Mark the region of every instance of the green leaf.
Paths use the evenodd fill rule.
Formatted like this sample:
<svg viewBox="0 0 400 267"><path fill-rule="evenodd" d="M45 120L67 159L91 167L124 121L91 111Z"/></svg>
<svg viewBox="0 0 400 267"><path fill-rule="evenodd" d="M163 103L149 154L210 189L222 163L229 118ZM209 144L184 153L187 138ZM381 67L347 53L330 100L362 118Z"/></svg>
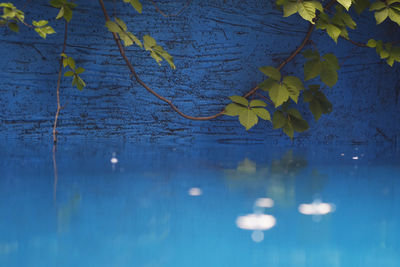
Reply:
<svg viewBox="0 0 400 267"><path fill-rule="evenodd" d="M299 15L304 19L309 21L310 23L314 24L313 18L314 19L315 18L317 9L321 11L323 10L321 3L317 1L298 1L297 3L297 7Z"/></svg>
<svg viewBox="0 0 400 267"><path fill-rule="evenodd" d="M264 108L252 108L254 109L250 109L255 112L256 115L260 117L260 118L264 120L268 120L271 121L271 117L269 112Z"/></svg>
<svg viewBox="0 0 400 267"><path fill-rule="evenodd" d="M65 68L68 64L68 59L67 58L63 58L63 67Z"/></svg>
<svg viewBox="0 0 400 267"><path fill-rule="evenodd" d="M117 24L121 27L123 31L127 31L127 26L124 21L116 17L115 20Z"/></svg>
<svg viewBox="0 0 400 267"><path fill-rule="evenodd" d="M64 76L69 77L73 76L74 74L74 72L72 71L66 71L64 74Z"/></svg>
<svg viewBox="0 0 400 267"><path fill-rule="evenodd" d="M274 86L277 86L278 84L274 79L270 78L268 78L258 85L258 87L265 91L267 91Z"/></svg>
<svg viewBox="0 0 400 267"><path fill-rule="evenodd" d="M337 70L341 67L339 67L339 63L337 57L333 54L331 53L327 53L329 54L326 54L321 58L325 59L326 62L336 70Z"/></svg>
<svg viewBox="0 0 400 267"><path fill-rule="evenodd" d="M297 2L289 1L288 2L284 4L283 9L284 14L283 17L287 17L292 15L298 12Z"/></svg>
<svg viewBox="0 0 400 267"><path fill-rule="evenodd" d="M283 128L283 132L289 137L291 138L289 139L293 139L294 135L294 130L292 125L290 121L287 121L284 127Z"/></svg>
<svg viewBox="0 0 400 267"><path fill-rule="evenodd" d="M387 9L384 9L380 11L375 12L374 14L377 24L380 24L381 23L388 17L389 13L389 9L385 8Z"/></svg>
<svg viewBox="0 0 400 267"><path fill-rule="evenodd" d="M355 0L353 4L353 6L357 14L359 15L366 9L370 6L370 4L369 0Z"/></svg>
<svg viewBox="0 0 400 267"><path fill-rule="evenodd" d="M264 101L260 100L252 100L251 102L250 100L250 105L248 106L253 107L266 107L267 105Z"/></svg>
<svg viewBox="0 0 400 267"><path fill-rule="evenodd" d="M329 36L336 42L342 31L341 29L336 26L332 24L328 24L326 30Z"/></svg>
<svg viewBox="0 0 400 267"><path fill-rule="evenodd" d="M309 104L310 111L311 111L316 121L318 121L320 118L322 114L322 108L318 100L317 99L313 99Z"/></svg>
<svg viewBox="0 0 400 267"><path fill-rule="evenodd" d="M372 11L381 10L385 8L386 8L386 4L384 2L380 1L377 1L375 2L370 5L370 9L368 10Z"/></svg>
<svg viewBox="0 0 400 267"><path fill-rule="evenodd" d="M126 3L130 3L132 6L137 12L142 13L142 5L139 0L122 0Z"/></svg>
<svg viewBox="0 0 400 267"><path fill-rule="evenodd" d="M275 107L278 107L288 100L289 96L289 92L287 88L284 84L280 84L282 85L272 87L269 91L269 95L271 99L275 105Z"/></svg>
<svg viewBox="0 0 400 267"><path fill-rule="evenodd" d="M265 67L260 67L259 70L267 76L275 80L276 81L280 81L281 79L281 75L279 70L271 66L263 66Z"/></svg>
<svg viewBox="0 0 400 267"><path fill-rule="evenodd" d="M278 110L273 114L272 123L273 125L273 129L278 129L284 127L287 121L287 119L283 112Z"/></svg>
<svg viewBox="0 0 400 267"><path fill-rule="evenodd" d="M295 88L299 91L304 89L304 86L302 82L298 77L294 76L285 76L282 82L289 88Z"/></svg>
<svg viewBox="0 0 400 267"><path fill-rule="evenodd" d="M249 109L244 109L240 111L239 116L239 120L242 125L248 130L258 123L258 118L256 114L256 113Z"/></svg>
<svg viewBox="0 0 400 267"><path fill-rule="evenodd" d="M238 116L241 110L242 111L244 109L248 109L244 107L235 103L230 103L225 107L224 114L228 116Z"/></svg>
<svg viewBox="0 0 400 267"><path fill-rule="evenodd" d="M245 107L248 107L249 104L247 99L241 96L233 95L235 96L230 96L229 98L235 103L239 104Z"/></svg>
<svg viewBox="0 0 400 267"><path fill-rule="evenodd" d="M61 8L63 5L63 1L61 0L51 0L50 3L50 5L56 8Z"/></svg>
<svg viewBox="0 0 400 267"><path fill-rule="evenodd" d="M292 117L293 117L297 118L302 119L302 117L299 111L293 108L292 108L288 110L287 113L289 115Z"/></svg>
<svg viewBox="0 0 400 267"><path fill-rule="evenodd" d="M151 50L150 56L155 60L156 60L157 63L161 66L162 57L159 56L156 52L152 51Z"/></svg>
<svg viewBox="0 0 400 267"><path fill-rule="evenodd" d="M120 39L122 40L125 47L131 46L133 44L133 40L124 32L120 32L119 35Z"/></svg>
<svg viewBox="0 0 400 267"><path fill-rule="evenodd" d="M36 27L42 27L48 24L48 21L44 20L39 20L41 21L32 21L32 25Z"/></svg>
<svg viewBox="0 0 400 267"><path fill-rule="evenodd" d="M307 61L304 65L304 73L305 79L306 81L314 78L320 75L321 71L322 65L320 60L309 60L311 61Z"/></svg>
<svg viewBox="0 0 400 267"><path fill-rule="evenodd" d="M63 16L66 21L69 22L71 21L73 14L72 9L70 7L66 6L64 6L64 12Z"/></svg>
<svg viewBox="0 0 400 267"><path fill-rule="evenodd" d="M309 129L309 126L307 122L303 119L295 118L296 117L291 117L291 121L290 121L292 125L294 130L297 132L303 132Z"/></svg>
<svg viewBox="0 0 400 267"><path fill-rule="evenodd" d="M306 50L301 54L306 58L312 60L318 60L319 62L320 56L319 54L318 51L310 50Z"/></svg>
<svg viewBox="0 0 400 267"><path fill-rule="evenodd" d="M18 33L19 31L19 25L17 23L13 22L9 22L8 25L9 29L13 31Z"/></svg>
<svg viewBox="0 0 400 267"><path fill-rule="evenodd" d="M315 93L315 98L318 99L318 100L320 104L322 109L322 113L325 114L330 113L332 110L332 105L331 103L321 91L319 91Z"/></svg>
<svg viewBox="0 0 400 267"><path fill-rule="evenodd" d="M393 9L395 8L390 8L389 11L389 17L392 21L396 23L400 26L400 7L399 10Z"/></svg>
<svg viewBox="0 0 400 267"><path fill-rule="evenodd" d="M155 39L148 35L147 35L143 36L143 38L144 46L145 50L149 51L152 50L152 46L153 47L157 44L155 40Z"/></svg>
<svg viewBox="0 0 400 267"><path fill-rule="evenodd" d="M127 34L131 40L133 40L137 46L138 45L140 47L142 47L142 44L140 40L134 35L130 32L127 32Z"/></svg>
<svg viewBox="0 0 400 267"><path fill-rule="evenodd" d="M68 57L67 61L69 66L73 69L75 69L76 65L75 66L75 61L72 57Z"/></svg>
<svg viewBox="0 0 400 267"><path fill-rule="evenodd" d="M78 74L80 74L84 72L86 70L84 68L80 67L78 67L75 72Z"/></svg>
<svg viewBox="0 0 400 267"><path fill-rule="evenodd" d="M63 17L64 15L64 6L61 6L60 10L57 16L56 15L56 19L59 19Z"/></svg>
<svg viewBox="0 0 400 267"><path fill-rule="evenodd" d="M307 103L308 102L312 101L313 97L314 97L312 92L310 91L312 90L306 90L305 92L304 90L303 97L303 101Z"/></svg>
<svg viewBox="0 0 400 267"><path fill-rule="evenodd" d="M352 0L337 0L337 2L339 2L342 6L346 8L346 10L350 10L349 9L352 3Z"/></svg>
<svg viewBox="0 0 400 267"><path fill-rule="evenodd" d="M330 87L334 86L336 83L338 79L338 75L336 70L332 67L332 65L325 61L323 62L322 63L322 68L320 76L321 77L321 81Z"/></svg>
<svg viewBox="0 0 400 267"><path fill-rule="evenodd" d="M375 48L376 46L376 41L374 39L370 39L367 43L367 46L371 48Z"/></svg>
<svg viewBox="0 0 400 267"><path fill-rule="evenodd" d="M108 28L110 32L117 33L121 33L122 31L122 30L118 25L118 24L112 21L106 21L106 27Z"/></svg>

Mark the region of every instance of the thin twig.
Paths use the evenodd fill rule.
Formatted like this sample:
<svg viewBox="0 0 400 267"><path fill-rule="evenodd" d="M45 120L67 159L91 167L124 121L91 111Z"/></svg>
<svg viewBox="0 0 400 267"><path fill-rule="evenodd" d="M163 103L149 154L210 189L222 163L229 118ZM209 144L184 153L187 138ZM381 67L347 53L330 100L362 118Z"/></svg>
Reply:
<svg viewBox="0 0 400 267"><path fill-rule="evenodd" d="M156 2L152 0L149 0L154 6L157 12L159 12L162 16L167 17L171 17L178 16L189 6L192 1L193 0L188 0L184 6L176 13L172 14L167 14L160 9L159 8Z"/></svg>
<svg viewBox="0 0 400 267"><path fill-rule="evenodd" d="M367 45L359 42L354 41L349 38L342 37L343 39L353 44L354 45L358 46L359 47L368 47Z"/></svg>
<svg viewBox="0 0 400 267"><path fill-rule="evenodd" d="M113 32L112 34L122 56L133 77L135 78L137 82L149 92L159 99L165 102L176 112L183 117L187 119L201 121L213 119L218 117L224 114L224 110L218 113L211 116L201 117L196 117L187 115L181 111L168 99L160 95L152 89L144 82L140 78L136 72L133 66L125 54L125 51L117 34ZM305 46L309 40L314 29L314 24L310 24L307 32L305 37L297 49L292 52L290 56L279 65L277 69L280 70L287 64L296 57ZM110 21L110 18L105 7L103 0L99 0L99 2L103 11L106 21ZM242 95L246 98L254 94L260 87L256 86L244 95ZM331 7L337 0L332 0L323 8L327 9ZM319 18L318 14L315 19L315 21Z"/></svg>
<svg viewBox="0 0 400 267"><path fill-rule="evenodd" d="M54 143L57 143L57 134L56 130L58 118L60 111L62 108L61 104L60 103L60 87L62 75L63 59L62 55L61 57L60 55L60 61L59 72L58 76L56 92L57 92L57 110L55 116L53 128L53 139ZM63 46L62 51L63 55L65 53L67 40L68 34L67 35L68 27L68 23L69 22L65 21L65 28Z"/></svg>

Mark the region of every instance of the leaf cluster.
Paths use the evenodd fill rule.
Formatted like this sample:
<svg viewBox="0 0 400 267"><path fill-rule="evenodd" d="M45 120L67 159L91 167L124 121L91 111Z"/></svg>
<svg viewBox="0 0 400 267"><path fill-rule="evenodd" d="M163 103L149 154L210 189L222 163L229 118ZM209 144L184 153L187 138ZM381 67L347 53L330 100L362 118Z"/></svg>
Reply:
<svg viewBox="0 0 400 267"><path fill-rule="evenodd" d="M304 76L306 81L320 76L321 81L328 86L331 87L335 85L338 79L338 75L337 71L340 69L339 64L337 59L335 55L330 53L326 54L321 57L318 51L314 50L307 50L302 53L307 60L304 65Z"/></svg>
<svg viewBox="0 0 400 267"><path fill-rule="evenodd" d="M304 89L304 86L302 82L298 77L292 76L286 76L282 78L281 74L279 70L271 66L265 66L260 68L260 71L269 77L258 86L264 91L268 91L270 98L277 108L290 99L292 99L297 104L300 91Z"/></svg>
<svg viewBox="0 0 400 267"><path fill-rule="evenodd" d="M277 0L277 5L282 6L283 6L284 17L287 17L297 13L304 19L308 21L313 24L316 22L314 20L316 16L316 10L318 10L322 12L323 10L322 4L318 1L314 0L305 0L301 1L293 0Z"/></svg>
<svg viewBox="0 0 400 267"><path fill-rule="evenodd" d="M381 39L377 41L373 39L370 39L367 44L367 46L371 48L375 48L377 53L380 57L382 59L386 59L387 64L391 66L392 67L395 61L400 63L400 47L396 46L395 45L394 47L392 43L385 43L385 45Z"/></svg>
<svg viewBox="0 0 400 267"><path fill-rule="evenodd" d="M270 113L266 109L267 104L261 100L253 100L249 102L246 98L239 96L231 96L230 98L233 103L228 104L225 108L224 114L230 116L239 116L239 122L248 130L258 123L258 118L271 121Z"/></svg>
<svg viewBox="0 0 400 267"><path fill-rule="evenodd" d="M167 52L159 45L157 43L154 38L149 35L144 35L146 36L143 36L144 47L146 51L150 51L150 54L153 59L155 59L158 64L161 65L162 60L165 59L168 63L172 69L176 69L176 67L173 61L173 57Z"/></svg>
<svg viewBox="0 0 400 267"><path fill-rule="evenodd" d="M327 99L325 95L320 89L320 85L309 85L309 89L304 91L303 96L303 101L307 103L309 103L309 108L315 119L317 121L319 120L322 114L327 114L331 112L332 110L332 106L331 102Z"/></svg>
<svg viewBox="0 0 400 267"><path fill-rule="evenodd" d="M150 51L151 57L156 60L156 62L160 65L164 58L168 62L171 68L175 69L176 67L173 61L173 57L167 52L159 45L157 43L154 38L149 35L143 36L143 44L135 35L128 31L126 23L121 19L115 17L115 22L110 20L106 22L106 26L110 32L116 33L123 42L124 46L130 46L134 43L140 47L145 49L146 51Z"/></svg>
<svg viewBox="0 0 400 267"><path fill-rule="evenodd" d="M48 24L48 21L44 20L39 20L41 21L32 21L32 25L36 28L34 29L42 38L46 39L46 37L48 34L52 34L56 33L54 29L50 26L46 24Z"/></svg>
<svg viewBox="0 0 400 267"><path fill-rule="evenodd" d="M399 25L400 25L400 0L389 0L385 1L377 1L371 4L369 11L375 11L374 15L376 20L377 24L379 24L386 20L388 18Z"/></svg>
<svg viewBox="0 0 400 267"><path fill-rule="evenodd" d="M128 31L127 25L126 24L122 19L116 18L115 17L115 22L110 20L106 22L106 26L109 30L110 32L117 33L119 37L123 42L125 47L133 45L133 43L134 43L140 47L143 47L141 42L135 35Z"/></svg>
<svg viewBox="0 0 400 267"><path fill-rule="evenodd" d="M316 24L316 29L326 30L327 33L336 43L339 36L341 36L345 38L349 38L348 35L347 27L351 29L356 29L356 24L350 15L346 12L342 6L337 5L335 14L331 18L325 13L321 13L319 18Z"/></svg>
<svg viewBox="0 0 400 267"><path fill-rule="evenodd" d="M65 68L69 67L71 70L66 71L63 76L69 77L73 77L72 84L72 86L76 86L78 90L83 90L83 88L87 86L86 85L84 81L79 75L83 73L85 69L81 67L76 67L76 65L75 60L71 57L69 57L64 53L60 55L63 57L63 67Z"/></svg>
<svg viewBox="0 0 400 267"><path fill-rule="evenodd" d="M19 32L19 27L18 22L24 23L25 16L23 11L22 11L18 9L11 3L0 3L0 7L4 8L3 9L3 15L1 15L0 20L0 25L7 25L7 27L11 30L15 32Z"/></svg>
<svg viewBox="0 0 400 267"><path fill-rule="evenodd" d="M59 19L64 18L68 23L72 19L73 13L73 11L72 10L78 5L76 4L67 0L51 0L50 3L51 6L56 8L60 9L58 14L55 19Z"/></svg>
<svg viewBox="0 0 400 267"><path fill-rule="evenodd" d="M277 110L273 115L272 121L273 127L274 129L278 129L283 128L283 132L287 135L293 140L294 132L303 132L309 129L309 126L306 120L303 119L299 111L293 108L288 109L287 107L283 107L281 110Z"/></svg>

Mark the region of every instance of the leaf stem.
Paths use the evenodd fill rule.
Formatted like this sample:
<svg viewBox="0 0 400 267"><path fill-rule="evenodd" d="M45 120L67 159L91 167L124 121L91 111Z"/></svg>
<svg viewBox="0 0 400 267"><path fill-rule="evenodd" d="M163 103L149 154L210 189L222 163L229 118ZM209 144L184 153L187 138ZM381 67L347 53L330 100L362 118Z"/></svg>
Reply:
<svg viewBox="0 0 400 267"><path fill-rule="evenodd" d="M57 94L57 110L55 116L53 128L53 140L55 145L57 142L57 132L56 130L59 114L62 107L60 103L60 87L62 75L63 59L62 55L61 57L60 55L60 61L59 72L58 76L56 92ZM65 26L64 39L63 43L62 54L65 54L67 40L68 34L67 35L68 27L68 23L69 22L65 21Z"/></svg>

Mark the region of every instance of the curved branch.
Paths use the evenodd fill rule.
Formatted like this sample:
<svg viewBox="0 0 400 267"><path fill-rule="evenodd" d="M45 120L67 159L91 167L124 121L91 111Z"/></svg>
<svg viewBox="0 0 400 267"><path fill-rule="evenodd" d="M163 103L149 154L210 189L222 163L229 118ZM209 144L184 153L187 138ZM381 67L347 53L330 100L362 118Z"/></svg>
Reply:
<svg viewBox="0 0 400 267"><path fill-rule="evenodd" d="M60 85L62 76L63 58L61 55L60 61L59 72L58 76L56 92L57 92L57 110L55 116L53 128L53 139L54 143L57 143L57 134L56 130L58 118L60 111L62 108L60 104ZM63 55L65 53L66 45L68 35L67 33L68 27L68 23L69 22L65 21L65 28L63 46L62 51Z"/></svg>
<svg viewBox="0 0 400 267"><path fill-rule="evenodd" d="M343 39L353 44L354 45L358 46L359 47L369 47L365 44L354 41L349 38L342 37Z"/></svg>
<svg viewBox="0 0 400 267"><path fill-rule="evenodd" d="M224 109L220 112L210 116L202 117L196 117L187 115L178 109L172 102L172 101L160 95L152 89L144 82L140 78L136 72L133 66L125 54L125 51L117 34L116 33L112 33L115 41L119 49L121 55L125 61L126 64L135 78L137 82L149 92L159 99L167 103L173 110L186 119L202 121L216 118L224 114ZM309 40L313 31L315 27L314 24L310 24L307 32L305 37L297 49L292 52L288 58L281 63L278 67L279 70L283 68L287 64L296 57L305 46ZM105 7L103 0L99 0L99 2L103 11L106 21L110 21L110 18ZM256 86L244 95L242 95L246 98L254 94L260 87ZM323 9L327 9L331 7L337 0L331 0ZM320 17L317 14L315 21Z"/></svg>
<svg viewBox="0 0 400 267"><path fill-rule="evenodd" d="M186 3L177 13L173 14L167 14L161 10L159 8L156 2L152 0L149 0L154 6L157 12L161 14L162 16L167 17L173 17L178 16L189 6L192 1L193 0L188 0Z"/></svg>

